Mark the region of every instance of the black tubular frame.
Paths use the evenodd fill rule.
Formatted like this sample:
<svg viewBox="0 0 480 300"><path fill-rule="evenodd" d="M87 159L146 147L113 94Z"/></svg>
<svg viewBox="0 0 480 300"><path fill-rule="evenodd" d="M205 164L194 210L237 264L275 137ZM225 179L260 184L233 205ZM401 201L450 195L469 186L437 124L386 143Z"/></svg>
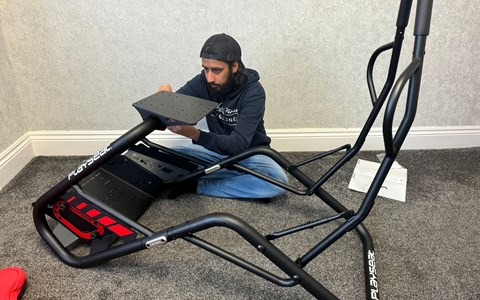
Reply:
<svg viewBox="0 0 480 300"><path fill-rule="evenodd" d="M366 300L379 299L378 284L375 266L375 255L373 241L368 231L362 223L371 210L380 189L408 133L415 117L419 93L426 41L429 31L433 0L417 0L414 34L415 38L412 61L395 81L405 31L408 21L413 0L401 0L396 26L397 28L394 41L378 48L371 56L367 69L367 81L373 107L371 112L353 147L346 145L300 162L292 163L287 160L278 152L268 147L256 147L214 163L209 164L195 158L183 155L165 147L149 142L146 136L155 130L165 130L165 125L156 117L146 119L95 155L38 199L34 204L33 217L36 228L42 238L57 256L68 265L79 268L91 267L128 254L160 245L181 238L245 269L275 284L285 287L300 285L317 299L338 299L334 295L303 269L306 265L341 237L354 228L357 232L363 245ZM176 184L181 184L184 180L194 179L227 167L249 173L298 195L316 195L338 214L333 216L303 224L274 233L263 235L243 220L230 214L220 213L213 213L157 231L152 230L126 217L100 201L82 191L78 186L79 182L109 160L127 150L140 141L156 149L199 164L199 169L184 177ZM118 243L106 250L83 256L77 256L63 246L50 227L47 218L48 213L54 203L71 188L94 205L106 211L112 216L120 220L140 235L131 242ZM348 210L321 186L346 163L359 152L387 97L388 97L383 123L383 133L385 148L385 156L373 181L357 211ZM195 233L213 227L223 227L233 230L285 273L286 277L282 278L194 235ZM272 241L287 235L333 221L343 220L340 225L301 257L293 260L274 245ZM243 167L237 163L241 160L258 154L263 154L273 159L292 176L306 187L303 191ZM345 154L318 180L314 181L301 171L298 167L345 149ZM377 57L388 50L392 51L387 79L378 97L373 82L373 69ZM405 113L395 134L393 132L393 122L396 108L401 94L407 82L409 82Z"/></svg>

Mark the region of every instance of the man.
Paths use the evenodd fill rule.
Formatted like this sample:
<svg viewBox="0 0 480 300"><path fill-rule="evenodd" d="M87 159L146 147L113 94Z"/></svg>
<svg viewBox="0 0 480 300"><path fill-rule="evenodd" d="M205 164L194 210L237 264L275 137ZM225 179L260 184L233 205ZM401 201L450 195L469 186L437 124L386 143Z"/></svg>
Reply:
<svg viewBox="0 0 480 300"><path fill-rule="evenodd" d="M171 126L167 128L172 132L184 136L192 140L192 145L185 147L176 147L175 150L211 162L217 161L222 158L237 154L248 148L261 145L268 146L271 140L266 134L263 117L265 109L265 92L259 81L259 74L254 70L246 69L241 60L241 49L238 43L231 36L224 34L217 34L210 37L203 46L200 53L203 68L202 72L189 81L176 92L187 95L218 102L219 106L211 113L206 116L208 131L199 129L194 126L187 125ZM286 193L283 189L249 174L234 170L222 169L198 179L194 186L195 191L201 194L218 197L231 198L251 198L262 199L275 197ZM263 155L256 155L237 163L245 167L276 179L284 183L289 182L282 168L270 158ZM162 85L158 90L171 92L173 88L169 85ZM182 187L183 193L187 187Z"/></svg>

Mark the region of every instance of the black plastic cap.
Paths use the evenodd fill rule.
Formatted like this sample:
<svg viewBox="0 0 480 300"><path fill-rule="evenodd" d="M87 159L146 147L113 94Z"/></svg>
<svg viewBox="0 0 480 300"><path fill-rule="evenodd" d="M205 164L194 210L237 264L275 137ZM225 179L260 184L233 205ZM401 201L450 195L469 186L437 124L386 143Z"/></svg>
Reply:
<svg viewBox="0 0 480 300"><path fill-rule="evenodd" d="M241 50L240 46L235 39L228 35L224 33L220 34L216 34L212 36L205 42L200 53L200 58L213 59L228 62L241 61Z"/></svg>

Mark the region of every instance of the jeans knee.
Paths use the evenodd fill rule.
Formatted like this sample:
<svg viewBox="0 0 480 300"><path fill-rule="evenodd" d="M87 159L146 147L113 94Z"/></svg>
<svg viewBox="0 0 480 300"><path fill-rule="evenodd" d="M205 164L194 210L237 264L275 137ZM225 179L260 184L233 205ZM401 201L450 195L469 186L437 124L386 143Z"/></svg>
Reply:
<svg viewBox="0 0 480 300"><path fill-rule="evenodd" d="M263 192L264 192L265 196L265 197L262 198L273 198L281 196L285 194L286 194L287 191L286 190L282 188L272 184L268 184L268 186L266 186Z"/></svg>

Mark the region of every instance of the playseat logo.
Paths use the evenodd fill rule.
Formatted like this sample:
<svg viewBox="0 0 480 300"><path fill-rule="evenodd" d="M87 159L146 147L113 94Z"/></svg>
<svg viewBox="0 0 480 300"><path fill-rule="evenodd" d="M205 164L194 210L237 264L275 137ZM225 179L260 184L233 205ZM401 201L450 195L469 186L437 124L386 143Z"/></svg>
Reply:
<svg viewBox="0 0 480 300"><path fill-rule="evenodd" d="M376 300L378 300L378 285L376 272L375 259L375 255L373 251L369 250L368 253L368 267L370 278L370 287L371 287L370 291L371 295L371 299Z"/></svg>
<svg viewBox="0 0 480 300"><path fill-rule="evenodd" d="M111 150L111 147L107 146L107 147L101 150L93 156L88 159L83 163L77 167L77 169L69 173L68 178L69 180L73 177L78 175L79 174L94 162Z"/></svg>

